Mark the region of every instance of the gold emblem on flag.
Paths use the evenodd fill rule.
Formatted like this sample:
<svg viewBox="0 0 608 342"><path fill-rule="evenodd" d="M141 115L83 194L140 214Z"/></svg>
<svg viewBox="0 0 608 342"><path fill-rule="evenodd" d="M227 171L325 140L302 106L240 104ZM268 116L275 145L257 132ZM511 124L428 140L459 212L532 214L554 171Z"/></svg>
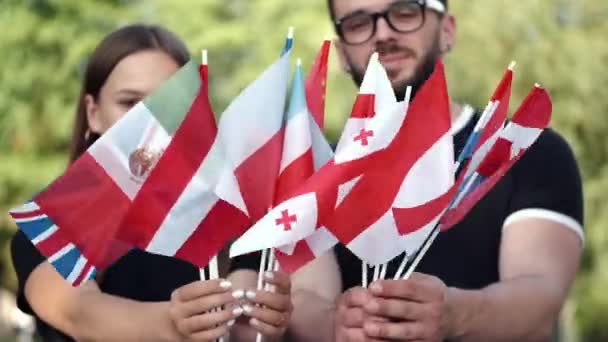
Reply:
<svg viewBox="0 0 608 342"><path fill-rule="evenodd" d="M154 151L149 149L145 147L141 147L132 152L129 158L129 167L132 175L138 180L143 181L148 175L160 158L162 151Z"/></svg>

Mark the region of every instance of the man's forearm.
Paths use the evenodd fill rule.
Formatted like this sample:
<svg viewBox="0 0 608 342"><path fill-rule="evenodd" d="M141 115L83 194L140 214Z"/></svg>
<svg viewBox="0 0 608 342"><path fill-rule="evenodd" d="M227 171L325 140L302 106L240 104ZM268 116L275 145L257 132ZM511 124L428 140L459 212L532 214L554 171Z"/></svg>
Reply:
<svg viewBox="0 0 608 342"><path fill-rule="evenodd" d="M566 294L563 290L548 279L538 276L527 276L515 279L502 281L481 290L465 290L450 288L448 293L448 334L450 339L461 341L547 341L551 335L553 325L558 316L562 301Z"/></svg>
<svg viewBox="0 0 608 342"><path fill-rule="evenodd" d="M331 301L306 290L298 290L292 294L292 299L294 307L288 332L290 342L329 342L334 340L334 322L335 304Z"/></svg>

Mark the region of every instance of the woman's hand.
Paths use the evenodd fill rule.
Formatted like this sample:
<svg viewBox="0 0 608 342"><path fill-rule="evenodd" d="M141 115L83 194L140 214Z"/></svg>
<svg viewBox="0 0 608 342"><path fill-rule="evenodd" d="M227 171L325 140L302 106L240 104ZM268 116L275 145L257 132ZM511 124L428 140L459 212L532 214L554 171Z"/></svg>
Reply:
<svg viewBox="0 0 608 342"><path fill-rule="evenodd" d="M293 308L291 297L291 280L287 273L280 271L268 272L265 275L266 282L274 287L274 291L256 290L247 290L245 294L247 301L242 306L243 310L243 314L249 317L249 324L256 330L261 333L266 337L272 339L277 339L281 337L287 329Z"/></svg>
<svg viewBox="0 0 608 342"><path fill-rule="evenodd" d="M242 314L243 310L237 305L236 300L242 298L243 291L232 291L231 283L224 280L219 279L207 281L198 281L183 286L175 290L171 296L169 312L171 318L180 334L188 341L213 341L225 335L234 323L236 318Z"/></svg>

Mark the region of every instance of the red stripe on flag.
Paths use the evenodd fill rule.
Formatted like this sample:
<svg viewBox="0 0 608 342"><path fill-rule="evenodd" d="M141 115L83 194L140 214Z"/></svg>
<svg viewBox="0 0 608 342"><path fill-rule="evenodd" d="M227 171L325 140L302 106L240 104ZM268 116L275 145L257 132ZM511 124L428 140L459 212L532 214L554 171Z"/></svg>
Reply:
<svg viewBox="0 0 608 342"><path fill-rule="evenodd" d="M284 127L279 132L275 133L262 147L257 150L236 168L235 173L240 189L250 217L251 221L255 222L264 216L274 203L274 198L276 183L280 167L280 159L282 155L282 145L284 137Z"/></svg>
<svg viewBox="0 0 608 342"><path fill-rule="evenodd" d="M448 205L456 192L458 185L454 185L444 194L430 201L418 206L410 208L394 208L392 209L394 217L398 230L401 235L406 235L418 231L434 219L439 216Z"/></svg>
<svg viewBox="0 0 608 342"><path fill-rule="evenodd" d="M481 175L487 177L489 177L497 171L501 166L509 161L511 157L512 142L503 138L499 137L488 153L475 171Z"/></svg>
<svg viewBox="0 0 608 342"><path fill-rule="evenodd" d="M106 267L128 250L128 246L116 245L115 235L120 223L120 219L124 216L130 203L129 199L113 180L88 152L85 152L64 174L41 193L34 200L57 226L67 239L78 247L81 252L95 265L101 268Z"/></svg>
<svg viewBox="0 0 608 342"><path fill-rule="evenodd" d="M87 261L82 269L80 273L75 280L74 279L73 285L76 286L80 285L85 279L84 280L85 277L89 272L93 266Z"/></svg>
<svg viewBox="0 0 608 342"><path fill-rule="evenodd" d="M306 79L305 84L306 101L308 108L318 125L322 130L324 126L324 116L326 89L328 62L331 43L329 40L325 40Z"/></svg>
<svg viewBox="0 0 608 342"><path fill-rule="evenodd" d="M44 215L44 213L40 210L33 210L33 211L22 213L13 212L9 212L9 213L14 220L27 219L33 218L39 216Z"/></svg>
<svg viewBox="0 0 608 342"><path fill-rule="evenodd" d="M251 223L247 216L240 210L234 207L223 200L219 200L198 226L191 236L184 243L176 253L175 257L191 262L200 268L206 266L211 258L219 252L228 242L244 233Z"/></svg>
<svg viewBox="0 0 608 342"><path fill-rule="evenodd" d="M305 240L301 240L296 243L296 245L294 250L291 256L276 249L275 254L281 268L283 270L290 274L292 274L302 267L316 258L313 252L310 248Z"/></svg>
<svg viewBox="0 0 608 342"><path fill-rule="evenodd" d="M375 94L358 94L358 95L353 106L351 114L351 118L370 118L375 116Z"/></svg>
<svg viewBox="0 0 608 342"><path fill-rule="evenodd" d="M289 198L290 193L294 191L297 187L302 185L314 172L314 164L312 152L312 148L309 148L308 150L293 161L283 170L279 176L277 181L275 199L274 203L279 204Z"/></svg>
<svg viewBox="0 0 608 342"><path fill-rule="evenodd" d="M38 250L49 259L51 257L69 244L69 241L65 237L61 235L59 231L57 231L44 240L35 245Z"/></svg>
<svg viewBox="0 0 608 342"><path fill-rule="evenodd" d="M125 218L119 237L137 246L144 250L200 166L214 142L217 131L215 120L205 90L202 86L184 120L177 130L173 139L135 198Z"/></svg>

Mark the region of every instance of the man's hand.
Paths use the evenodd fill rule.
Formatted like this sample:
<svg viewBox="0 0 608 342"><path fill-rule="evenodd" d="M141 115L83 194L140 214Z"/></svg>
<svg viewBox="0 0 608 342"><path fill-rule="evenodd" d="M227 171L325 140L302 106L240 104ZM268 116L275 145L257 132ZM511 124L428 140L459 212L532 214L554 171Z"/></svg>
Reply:
<svg viewBox="0 0 608 342"><path fill-rule="evenodd" d="M366 341L366 337L363 328L367 315L364 309L365 304L371 300L372 296L367 290L360 287L356 287L349 290L340 296L338 300L335 316L334 328L335 334L335 340L338 342L359 342Z"/></svg>
<svg viewBox="0 0 608 342"><path fill-rule="evenodd" d="M363 325L363 330L369 340L390 340L442 341L448 332L449 314L447 302L448 296L448 288L439 278L422 274L414 274L407 280L385 280L374 283L369 288L372 298L365 302L363 314L357 313L366 317L373 316L388 319L384 321L366 319Z"/></svg>

